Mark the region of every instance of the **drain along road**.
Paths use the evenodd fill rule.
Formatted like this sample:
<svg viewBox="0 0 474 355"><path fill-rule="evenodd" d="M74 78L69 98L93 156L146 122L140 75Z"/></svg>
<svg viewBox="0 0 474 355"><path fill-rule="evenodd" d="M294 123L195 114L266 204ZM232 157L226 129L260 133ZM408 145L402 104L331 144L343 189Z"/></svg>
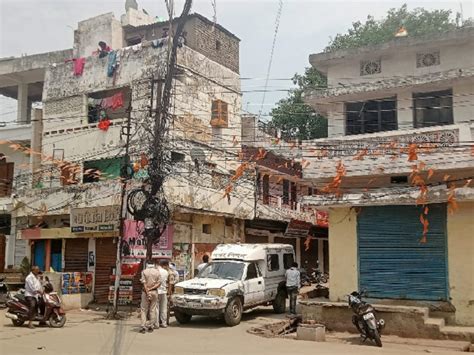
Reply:
<svg viewBox="0 0 474 355"><path fill-rule="evenodd" d="M461 350L463 343L456 342L413 339L403 339L387 336L383 337L384 347L380 349L370 344L361 344L359 338L353 334L330 334L325 343L319 343L277 338L264 338L246 333L249 328L277 321L283 317L274 315L269 309L259 309L245 315L243 321L238 327L228 328L221 322L206 318L196 317L189 325L180 326L172 318L170 328L156 330L150 334L138 334L139 320L136 313L122 322L105 320L103 313L87 311L77 311L68 313L68 321L63 329L56 329L41 327L31 330L26 327L13 327L10 321L4 317L4 310L0 312L0 354L102 354L187 354L223 355L230 354L248 355L281 354L289 355L298 354L402 354L406 355L431 353L438 354L453 354Z"/></svg>

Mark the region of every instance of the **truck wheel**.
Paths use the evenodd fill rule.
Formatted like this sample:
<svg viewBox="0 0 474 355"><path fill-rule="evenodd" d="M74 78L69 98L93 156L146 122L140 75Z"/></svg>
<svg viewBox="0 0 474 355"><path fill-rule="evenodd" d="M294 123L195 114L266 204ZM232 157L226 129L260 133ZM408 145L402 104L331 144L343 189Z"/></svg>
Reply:
<svg viewBox="0 0 474 355"><path fill-rule="evenodd" d="M228 326L235 326L239 324L241 320L243 311L241 299L238 297L234 297L228 304L225 310L224 316L225 322Z"/></svg>
<svg viewBox="0 0 474 355"><path fill-rule="evenodd" d="M179 311L175 309L174 312L175 319L176 319L178 323L182 324L186 324L190 322L192 318L192 315L187 314L183 312Z"/></svg>
<svg viewBox="0 0 474 355"><path fill-rule="evenodd" d="M286 307L286 293L284 290L280 289L277 294L273 302L273 308L275 313L280 314L285 313Z"/></svg>

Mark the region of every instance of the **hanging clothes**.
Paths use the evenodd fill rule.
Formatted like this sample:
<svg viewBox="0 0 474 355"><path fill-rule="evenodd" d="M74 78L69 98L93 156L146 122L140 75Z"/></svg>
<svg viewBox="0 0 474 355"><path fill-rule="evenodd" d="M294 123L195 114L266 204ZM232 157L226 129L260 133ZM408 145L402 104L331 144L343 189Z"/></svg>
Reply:
<svg viewBox="0 0 474 355"><path fill-rule="evenodd" d="M82 76L86 60L86 58L80 57L82 58L77 58L73 59L74 63L74 75L77 76Z"/></svg>
<svg viewBox="0 0 474 355"><path fill-rule="evenodd" d="M86 60L87 59L82 57L80 58L74 58L65 60L65 63L72 62L73 62L73 75L76 76L82 76Z"/></svg>
<svg viewBox="0 0 474 355"><path fill-rule="evenodd" d="M108 77L113 77L115 71L117 67L117 52L115 51L111 51L108 55L108 60L107 73Z"/></svg>
<svg viewBox="0 0 474 355"><path fill-rule="evenodd" d="M112 110L116 110L118 108L123 107L123 93L119 92L110 97L108 97L102 100L102 107L106 109L111 108Z"/></svg>
<svg viewBox="0 0 474 355"><path fill-rule="evenodd" d="M101 120L98 125L98 128L102 130L103 131L107 131L111 123L111 122L108 118Z"/></svg>

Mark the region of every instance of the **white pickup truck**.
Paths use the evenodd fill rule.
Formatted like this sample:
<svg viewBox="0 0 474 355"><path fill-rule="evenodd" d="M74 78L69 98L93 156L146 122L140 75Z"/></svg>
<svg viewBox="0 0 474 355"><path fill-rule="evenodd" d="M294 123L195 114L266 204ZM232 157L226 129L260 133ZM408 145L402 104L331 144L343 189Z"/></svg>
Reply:
<svg viewBox="0 0 474 355"><path fill-rule="evenodd" d="M257 306L272 304L276 313L285 313L287 295L286 288L285 272L294 263L294 251L292 245L280 244L221 244L216 247L211 256L212 261L201 270L197 277L177 284L172 299L174 312L176 320L182 324L190 322L193 315L207 315L213 317L224 317L226 324L230 326L234 326L240 323L243 311Z"/></svg>

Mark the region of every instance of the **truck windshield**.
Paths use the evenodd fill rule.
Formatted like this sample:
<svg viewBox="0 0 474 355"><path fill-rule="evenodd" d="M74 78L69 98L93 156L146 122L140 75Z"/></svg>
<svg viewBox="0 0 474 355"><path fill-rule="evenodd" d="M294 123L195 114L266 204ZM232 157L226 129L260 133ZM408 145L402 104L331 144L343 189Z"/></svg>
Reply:
<svg viewBox="0 0 474 355"><path fill-rule="evenodd" d="M233 280L241 280L243 273L244 267L244 263L226 262L210 262L206 267L201 270L197 277L200 278L230 279Z"/></svg>

